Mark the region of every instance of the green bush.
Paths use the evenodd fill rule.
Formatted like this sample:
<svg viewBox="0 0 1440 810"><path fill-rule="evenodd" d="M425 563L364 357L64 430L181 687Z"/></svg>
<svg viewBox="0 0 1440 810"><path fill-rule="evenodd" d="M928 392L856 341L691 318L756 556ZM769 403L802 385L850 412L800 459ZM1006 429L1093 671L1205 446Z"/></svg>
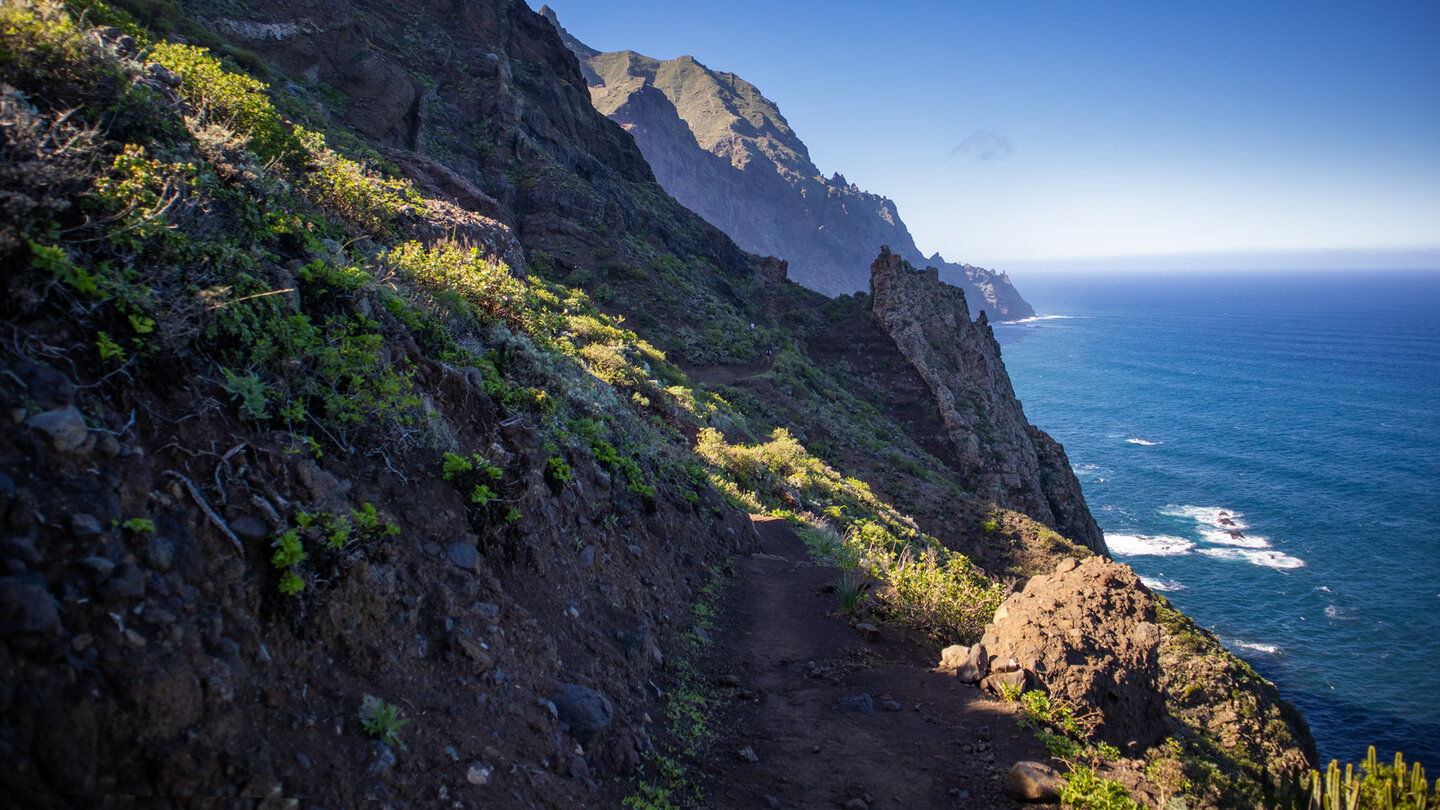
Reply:
<svg viewBox="0 0 1440 810"><path fill-rule="evenodd" d="M1131 799L1125 787L1117 782L1099 778L1091 768L1082 766L1072 769L1067 775L1067 783L1061 792L1060 798L1063 806L1077 810L1139 810L1139 805Z"/></svg>

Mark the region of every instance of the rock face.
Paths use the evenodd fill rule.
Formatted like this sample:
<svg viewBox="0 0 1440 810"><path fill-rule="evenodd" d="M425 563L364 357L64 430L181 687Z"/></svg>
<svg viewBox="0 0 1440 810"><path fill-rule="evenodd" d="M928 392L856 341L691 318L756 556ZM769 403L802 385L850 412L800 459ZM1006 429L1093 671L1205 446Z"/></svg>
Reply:
<svg viewBox="0 0 1440 810"><path fill-rule="evenodd" d="M890 199L861 190L838 173L824 178L776 105L751 84L732 74L713 71L689 56L663 62L630 51L601 54L566 33L551 9L541 8L581 62L596 108L630 132L666 192L728 234L745 251L787 259L792 280L832 297L866 289L865 265L881 245L890 245L904 258L936 264L945 280L964 288L975 306L999 317L1015 320L1035 314L1004 274L971 265L946 262L938 255L924 258Z"/></svg>
<svg viewBox="0 0 1440 810"><path fill-rule="evenodd" d="M1146 747L1164 738L1168 729L1159 662L1160 632L1151 595L1129 567L1094 556L1064 571L1032 578L1023 589L1000 606L982 641L996 661L1014 659L1052 694L1078 706L1096 707L1102 716L1096 735L1124 750L1132 741Z"/></svg>
<svg viewBox="0 0 1440 810"><path fill-rule="evenodd" d="M943 423L968 484L978 496L1024 513L1099 553L1107 553L1103 536L1085 504L1078 482L1059 443L1028 423L1005 370L998 345L984 313L971 321L964 291L940 280L936 268L916 271L899 255L886 250L872 263L872 309L880 325L922 377L939 406Z"/></svg>

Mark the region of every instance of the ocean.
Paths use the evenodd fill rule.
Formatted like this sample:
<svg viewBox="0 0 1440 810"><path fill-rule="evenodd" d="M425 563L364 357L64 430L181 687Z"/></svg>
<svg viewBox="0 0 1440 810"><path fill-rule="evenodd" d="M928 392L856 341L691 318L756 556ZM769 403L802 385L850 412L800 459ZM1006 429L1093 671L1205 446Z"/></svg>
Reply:
<svg viewBox="0 0 1440 810"><path fill-rule="evenodd" d="M1397 751L1440 772L1440 273L1355 273L1119 276L1038 280L1021 288L1040 316L1022 323L994 325L1005 363L1028 418L1063 444L1112 553L1271 681L1307 716L1322 759L1359 762L1373 743L1385 762Z"/></svg>

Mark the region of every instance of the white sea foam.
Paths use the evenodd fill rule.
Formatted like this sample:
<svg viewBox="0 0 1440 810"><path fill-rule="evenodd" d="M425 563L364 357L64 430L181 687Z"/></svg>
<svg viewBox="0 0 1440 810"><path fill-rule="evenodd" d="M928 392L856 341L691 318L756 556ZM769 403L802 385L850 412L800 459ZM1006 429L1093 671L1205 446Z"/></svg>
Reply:
<svg viewBox="0 0 1440 810"><path fill-rule="evenodd" d="M1250 527L1244 519L1244 514L1223 507L1184 505L1169 505L1159 511L1164 515L1187 518L1195 521L1200 524L1223 530L1242 530ZM1230 523L1221 523L1226 520Z"/></svg>
<svg viewBox="0 0 1440 810"><path fill-rule="evenodd" d="M1207 548L1199 549L1199 553L1213 558L1225 560L1242 560L1257 565L1281 570L1299 568L1306 564L1303 560L1281 552L1267 549L1246 549L1225 547L1223 548Z"/></svg>
<svg viewBox="0 0 1440 810"><path fill-rule="evenodd" d="M1171 556L1185 554L1195 547L1194 543L1183 538L1171 536L1129 535L1123 534L1111 535L1107 534L1105 538L1106 545L1113 554L1121 556Z"/></svg>
<svg viewBox="0 0 1440 810"><path fill-rule="evenodd" d="M1075 316L1047 314L1041 314L1027 318L1010 321L1002 321L1008 325L1016 325L1027 324L1049 320L1066 319L1070 319Z"/></svg>
<svg viewBox="0 0 1440 810"><path fill-rule="evenodd" d="M1163 592L1175 592L1188 590L1188 587L1178 582L1171 580L1165 580L1142 576L1141 582L1154 591Z"/></svg>
<svg viewBox="0 0 1440 810"><path fill-rule="evenodd" d="M1353 621L1357 620L1356 616L1350 615L1351 611L1334 605L1330 605L1325 608L1324 612L1327 617L1334 620Z"/></svg>
<svg viewBox="0 0 1440 810"><path fill-rule="evenodd" d="M1128 438L1125 442L1142 446L1158 446L1164 444L1164 442L1151 441L1138 438Z"/></svg>
<svg viewBox="0 0 1440 810"><path fill-rule="evenodd" d="M1281 649L1276 645L1270 644L1255 643L1239 640L1234 640L1235 645L1239 647L1272 655L1278 655Z"/></svg>
<svg viewBox="0 0 1440 810"><path fill-rule="evenodd" d="M1233 529L1212 529L1210 530L1200 530L1201 538L1204 542L1213 544L1255 549L1269 548L1271 544L1266 536L1248 535Z"/></svg>

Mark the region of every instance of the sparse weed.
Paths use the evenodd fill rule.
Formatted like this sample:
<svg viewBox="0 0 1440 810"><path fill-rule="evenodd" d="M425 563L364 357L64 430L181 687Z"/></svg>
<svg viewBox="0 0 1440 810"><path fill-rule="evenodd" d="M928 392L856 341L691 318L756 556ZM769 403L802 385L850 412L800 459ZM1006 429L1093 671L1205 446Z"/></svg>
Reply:
<svg viewBox="0 0 1440 810"><path fill-rule="evenodd" d="M397 705L388 703L381 699L368 695L363 698L360 717L364 730L382 743L405 750L406 746L400 736L400 730L411 720L404 717Z"/></svg>

